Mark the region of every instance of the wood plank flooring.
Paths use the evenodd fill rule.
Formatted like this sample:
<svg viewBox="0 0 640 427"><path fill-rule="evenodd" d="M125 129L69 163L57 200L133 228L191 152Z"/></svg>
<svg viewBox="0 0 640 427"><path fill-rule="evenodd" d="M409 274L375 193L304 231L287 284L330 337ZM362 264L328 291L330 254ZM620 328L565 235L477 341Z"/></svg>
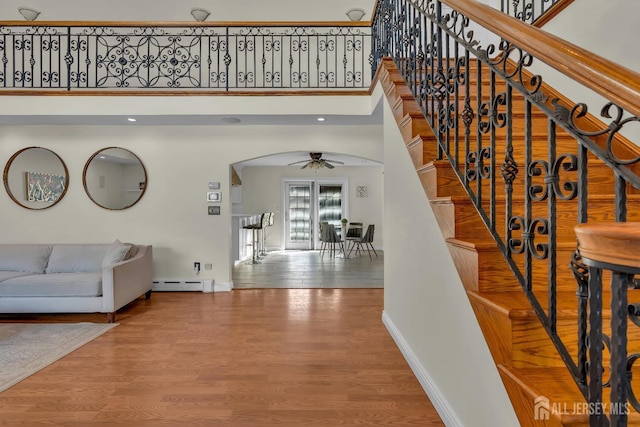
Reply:
<svg viewBox="0 0 640 427"><path fill-rule="evenodd" d="M151 300L138 299L118 313L116 328L0 394L0 424L4 426L28 426L49 425L75 427L92 425L117 426L400 426L443 426L442 422L381 322L383 289L245 289L224 293L153 293ZM11 316L3 315L0 321L54 322L71 321L105 321L104 315L65 315Z"/></svg>
<svg viewBox="0 0 640 427"><path fill-rule="evenodd" d="M237 265L233 268L232 277L235 289L260 288L383 288L383 271L384 257L383 251L377 250L378 257L372 251L370 259L366 251L362 254L356 256L354 251L349 258L337 257L331 257L327 251L321 258L319 251L273 251L260 260L260 264L248 264L244 262Z"/></svg>

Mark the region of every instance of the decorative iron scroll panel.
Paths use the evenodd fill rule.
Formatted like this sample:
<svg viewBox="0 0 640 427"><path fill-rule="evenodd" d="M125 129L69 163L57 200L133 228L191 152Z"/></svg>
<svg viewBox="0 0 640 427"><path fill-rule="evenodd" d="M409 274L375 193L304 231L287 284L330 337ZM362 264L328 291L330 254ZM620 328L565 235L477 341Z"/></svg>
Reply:
<svg viewBox="0 0 640 427"><path fill-rule="evenodd" d="M222 90L252 90L357 89L368 88L371 82L370 33L369 28L341 27L212 27L178 28L146 27L133 28L113 27L0 27L0 88L23 89L55 89L78 90L89 89Z"/></svg>
<svg viewBox="0 0 640 427"><path fill-rule="evenodd" d="M556 4L563 0L501 0L501 10L506 13L524 22L532 23L542 16Z"/></svg>
<svg viewBox="0 0 640 427"><path fill-rule="evenodd" d="M493 238L574 379L586 398L596 383L606 387L612 382L594 378L588 372L602 372L603 357L593 359L592 351L609 349L609 343L627 343L627 337L609 340L608 326L594 336L592 315L603 316L589 310L588 273L577 249L573 225L593 221L640 221L640 196L639 159L628 155L616 140L624 130L640 124L640 120L613 103L595 107L600 124L587 119L588 105L564 105L548 92L541 76L535 73L536 59L508 40L480 35L482 28L457 11L448 9L439 0L380 0L373 24L373 48L376 65L387 55L393 59L438 140L439 158L448 159L482 218L482 225L469 221L456 229L456 238L473 241L483 235ZM575 294L579 295L573 308L580 314L574 326L558 321L558 292ZM588 342L606 343L588 349ZM498 277L492 277L492 286L496 286ZM640 410L633 397L631 403Z"/></svg>

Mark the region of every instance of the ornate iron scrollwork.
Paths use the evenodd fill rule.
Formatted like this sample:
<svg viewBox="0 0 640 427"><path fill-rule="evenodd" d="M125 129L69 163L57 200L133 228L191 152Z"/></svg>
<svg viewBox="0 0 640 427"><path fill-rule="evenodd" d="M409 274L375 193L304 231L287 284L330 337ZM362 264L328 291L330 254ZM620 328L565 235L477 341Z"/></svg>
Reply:
<svg viewBox="0 0 640 427"><path fill-rule="evenodd" d="M504 161L501 167L501 173L506 185L505 185L507 189L511 189L514 181L519 171L517 162L513 156L513 147L509 146L506 152Z"/></svg>
<svg viewBox="0 0 640 427"><path fill-rule="evenodd" d="M559 117L566 117L566 124L576 133L581 136L588 137L594 137L603 135L607 135L606 149L609 160L618 165L630 165L640 162L640 156L629 159L620 159L614 152L614 148L613 144L616 136L624 126L633 123L640 123L640 117L634 116L625 117L624 110L619 106L611 102L606 103L602 108L600 113L601 117L608 119L612 119L606 128L596 131L588 131L581 129L577 122L577 119L584 117L588 114L588 108L586 104L580 103L575 105L567 114L566 109L555 102L556 110Z"/></svg>
<svg viewBox="0 0 640 427"><path fill-rule="evenodd" d="M533 177L542 175L544 172L544 186L538 185L532 185L529 189L529 194L532 200L539 202L546 200L552 191L560 200L571 200L577 197L578 186L577 181L566 181L560 185L560 169L567 171L577 171L578 165L577 157L572 154L563 154L557 158L551 168L545 160L535 160L529 165L528 172L529 176Z"/></svg>
<svg viewBox="0 0 640 427"><path fill-rule="evenodd" d="M512 237L508 243L509 248L512 253L517 254L529 253L535 258L539 260L548 259L549 247L548 243L536 243L535 239L537 235L548 235L549 229L549 224L547 218L536 218L530 221L521 216L514 216L509 219L508 228L511 231L521 231L521 238Z"/></svg>

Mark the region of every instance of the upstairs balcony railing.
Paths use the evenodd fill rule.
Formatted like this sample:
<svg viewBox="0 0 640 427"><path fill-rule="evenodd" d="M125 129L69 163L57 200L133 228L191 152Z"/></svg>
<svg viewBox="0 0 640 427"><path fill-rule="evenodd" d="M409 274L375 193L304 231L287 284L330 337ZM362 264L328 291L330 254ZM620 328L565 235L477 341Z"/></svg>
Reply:
<svg viewBox="0 0 640 427"><path fill-rule="evenodd" d="M524 22L532 24L533 23L550 11L558 4L567 0L501 0L501 10L505 13L514 17Z"/></svg>
<svg viewBox="0 0 640 427"><path fill-rule="evenodd" d="M371 30L367 23L230 23L218 25L214 23L191 26L179 23L157 25L145 24L38 23L38 25L6 22L0 24L0 89L36 89L50 91L124 90L191 91L212 91L345 90L368 89L372 79Z"/></svg>
<svg viewBox="0 0 640 427"><path fill-rule="evenodd" d="M603 329L602 274L590 276L577 247L574 225L602 221L621 222L640 221L640 158L621 134L638 128L640 121L640 75L478 2L465 0L380 0L373 24L375 62L391 56L436 136L440 159L448 160L484 222L482 230L455 230L471 239L488 229L561 357L593 410L591 425L626 425L626 408L640 408L631 386L631 371L640 354L627 354L627 330L616 326L627 323L627 307L610 307L615 320L610 329ZM543 62L607 99L604 105L566 104L545 83L536 66ZM628 274L630 270L607 265L613 272L626 274L624 283L614 287L625 296L616 297L614 304L626 304L628 288L640 287ZM558 294L577 297L571 307L558 307ZM639 303L628 303L632 321L638 326ZM478 32L482 27L495 37L495 43L487 44ZM604 404L602 388L613 385L610 403ZM566 310L578 313L575 324L566 326ZM607 363L603 351L610 348L611 358ZM612 378L603 380L603 370Z"/></svg>

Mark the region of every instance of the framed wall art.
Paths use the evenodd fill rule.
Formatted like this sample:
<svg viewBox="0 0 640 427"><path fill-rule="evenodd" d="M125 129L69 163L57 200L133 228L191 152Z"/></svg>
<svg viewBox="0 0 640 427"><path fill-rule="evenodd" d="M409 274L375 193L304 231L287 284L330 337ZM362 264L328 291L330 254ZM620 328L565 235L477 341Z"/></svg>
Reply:
<svg viewBox="0 0 640 427"><path fill-rule="evenodd" d="M25 172L26 188L26 200L34 202L54 202L58 200L63 193L65 188L66 182L65 176L34 172Z"/></svg>

